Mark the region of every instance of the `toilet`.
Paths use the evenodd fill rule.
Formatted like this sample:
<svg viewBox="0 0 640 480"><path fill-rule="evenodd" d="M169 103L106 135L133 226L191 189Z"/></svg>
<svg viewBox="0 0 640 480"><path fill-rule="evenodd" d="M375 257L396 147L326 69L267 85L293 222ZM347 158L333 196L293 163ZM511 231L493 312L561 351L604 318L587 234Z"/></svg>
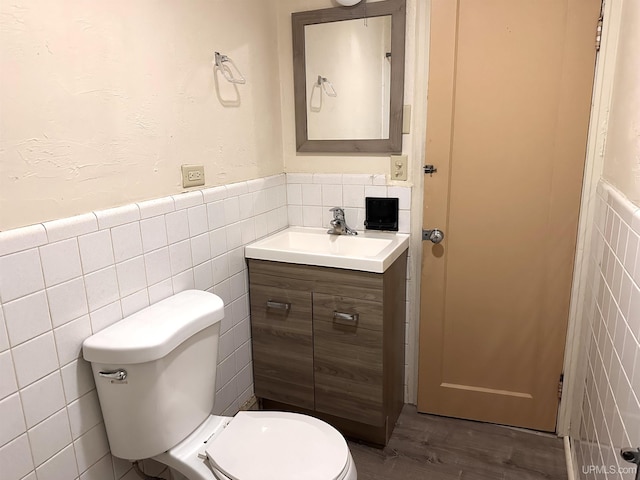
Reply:
<svg viewBox="0 0 640 480"><path fill-rule="evenodd" d="M134 314L87 338L83 344L83 356L91 364L111 450L114 456L132 461L152 458L166 465L189 480L357 480L356 468L344 437L332 426L316 418L296 413L261 411L242 411L233 417L211 415L215 397L215 380L220 322L224 315L224 304L217 295L197 290L189 290L177 294Z"/></svg>

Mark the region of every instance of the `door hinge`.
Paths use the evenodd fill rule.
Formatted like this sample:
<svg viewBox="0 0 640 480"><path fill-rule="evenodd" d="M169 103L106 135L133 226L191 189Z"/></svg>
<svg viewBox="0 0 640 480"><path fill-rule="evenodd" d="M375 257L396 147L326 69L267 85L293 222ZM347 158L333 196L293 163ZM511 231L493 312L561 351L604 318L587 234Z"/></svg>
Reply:
<svg viewBox="0 0 640 480"><path fill-rule="evenodd" d="M601 9L597 24L596 33L595 44L596 52L599 52L601 45L602 33L603 29L604 7L605 2L603 0L601 4Z"/></svg>
<svg viewBox="0 0 640 480"><path fill-rule="evenodd" d="M563 386L564 374L560 374L560 376L558 384L558 399L561 400L562 398L563 390Z"/></svg>

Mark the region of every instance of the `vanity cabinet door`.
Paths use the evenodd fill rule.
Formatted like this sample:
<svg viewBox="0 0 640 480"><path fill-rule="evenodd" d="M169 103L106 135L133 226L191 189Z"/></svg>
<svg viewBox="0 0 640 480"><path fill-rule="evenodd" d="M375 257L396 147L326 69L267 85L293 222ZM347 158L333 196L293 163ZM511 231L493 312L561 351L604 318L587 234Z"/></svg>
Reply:
<svg viewBox="0 0 640 480"><path fill-rule="evenodd" d="M251 284L250 288L252 344L253 348L254 382L256 396L308 409L314 409L313 360L313 344L311 292L288 290L271 286Z"/></svg>
<svg viewBox="0 0 640 480"><path fill-rule="evenodd" d="M313 293L314 366L315 380L315 407L317 411L375 426L384 425L386 418L383 405L383 307L381 302L349 298L344 296Z"/></svg>

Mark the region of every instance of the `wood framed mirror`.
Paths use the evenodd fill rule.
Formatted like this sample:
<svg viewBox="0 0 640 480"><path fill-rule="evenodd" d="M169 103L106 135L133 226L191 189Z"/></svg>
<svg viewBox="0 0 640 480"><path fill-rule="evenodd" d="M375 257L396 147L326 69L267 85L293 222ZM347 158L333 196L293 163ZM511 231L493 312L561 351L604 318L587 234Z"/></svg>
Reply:
<svg viewBox="0 0 640 480"><path fill-rule="evenodd" d="M295 102L296 145L298 152L399 154L402 150L402 134L405 51L406 0L385 0L377 2L362 2L353 7L340 7L292 13L294 90Z"/></svg>

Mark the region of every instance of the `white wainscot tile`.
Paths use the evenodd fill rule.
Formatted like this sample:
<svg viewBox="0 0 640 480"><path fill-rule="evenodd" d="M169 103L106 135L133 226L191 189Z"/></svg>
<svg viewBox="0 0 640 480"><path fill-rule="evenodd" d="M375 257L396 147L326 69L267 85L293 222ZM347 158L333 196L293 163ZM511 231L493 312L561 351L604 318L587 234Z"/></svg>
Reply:
<svg viewBox="0 0 640 480"><path fill-rule="evenodd" d="M201 205L189 208L187 211L189 228L189 233L191 237L202 234L208 231L207 209L205 205Z"/></svg>
<svg viewBox="0 0 640 480"><path fill-rule="evenodd" d="M344 185L343 188L343 206L346 207L364 208L365 204L365 189L364 185Z"/></svg>
<svg viewBox="0 0 640 480"><path fill-rule="evenodd" d="M234 325L237 325L244 321L249 315L249 311L248 304L246 296L242 296L236 300L231 303L232 317L233 315ZM236 343L236 347L237 347L246 341L248 338Z"/></svg>
<svg viewBox="0 0 640 480"><path fill-rule="evenodd" d="M140 220L140 212L136 203L123 206L94 212L98 220L98 225L101 230L111 228L138 221Z"/></svg>
<svg viewBox="0 0 640 480"><path fill-rule="evenodd" d="M168 241L166 225L164 216L158 216L142 220L140 223L141 234L142 238L143 250L145 253L168 245Z"/></svg>
<svg viewBox="0 0 640 480"><path fill-rule="evenodd" d="M237 387L239 393L251 387L253 382L252 371L252 365L248 365L240 371L236 376L237 382Z"/></svg>
<svg viewBox="0 0 640 480"><path fill-rule="evenodd" d="M8 349L7 351L0 353L0 399L4 398L9 395L17 391L18 387L17 386L12 357L11 353Z"/></svg>
<svg viewBox="0 0 640 480"><path fill-rule="evenodd" d="M227 185L225 187L227 191L227 197L237 196L248 193L249 189L247 183L243 181L244 182L239 182Z"/></svg>
<svg viewBox="0 0 640 480"><path fill-rule="evenodd" d="M219 228L209 233L210 249L211 257L215 257L224 253L226 253L227 249L226 228Z"/></svg>
<svg viewBox="0 0 640 480"><path fill-rule="evenodd" d="M253 193L253 204L254 214L259 214L267 212L269 209L269 203L268 194L266 190L261 190Z"/></svg>
<svg viewBox="0 0 640 480"><path fill-rule="evenodd" d="M192 259L190 241L186 240L169 246L169 250L171 271L173 275L180 273L192 267Z"/></svg>
<svg viewBox="0 0 640 480"><path fill-rule="evenodd" d="M405 187L391 186L387 188L388 193L388 197L393 198L399 198L399 210L409 210L411 207L411 187Z"/></svg>
<svg viewBox="0 0 640 480"><path fill-rule="evenodd" d="M172 197L165 197L157 199L151 200L138 203L141 219L145 219L162 215L169 213L175 210L175 205Z"/></svg>
<svg viewBox="0 0 640 480"><path fill-rule="evenodd" d="M90 312L91 327L94 334L119 320L123 318L120 299L110 304L91 313Z"/></svg>
<svg viewBox="0 0 640 480"><path fill-rule="evenodd" d="M247 293L247 288L245 276L244 272L233 275L230 279L231 298L234 300L238 298Z"/></svg>
<svg viewBox="0 0 640 480"><path fill-rule="evenodd" d="M92 273L85 276L85 283L88 304L90 313L113 302L119 298L119 293L115 266L112 266Z"/></svg>
<svg viewBox="0 0 640 480"><path fill-rule="evenodd" d="M48 222L43 223L49 242L55 242L87 234L98 230L98 223L94 212Z"/></svg>
<svg viewBox="0 0 640 480"><path fill-rule="evenodd" d="M368 174L343 174L342 181L343 185L372 185L372 175Z"/></svg>
<svg viewBox="0 0 640 480"><path fill-rule="evenodd" d="M60 365L65 365L74 360L76 360L81 357L82 342L92 334L91 323L88 315L79 318L55 329L54 333Z"/></svg>
<svg viewBox="0 0 640 480"><path fill-rule="evenodd" d="M107 454L101 459L93 465L86 470L80 478L80 480L114 480L114 468L112 463L112 459L111 455ZM127 462L128 466L130 464Z"/></svg>
<svg viewBox="0 0 640 480"><path fill-rule="evenodd" d="M114 257L116 262L121 262L139 255L143 253L139 221L138 222L128 224L119 226L111 229L112 243L113 241Z"/></svg>
<svg viewBox="0 0 640 480"><path fill-rule="evenodd" d="M405 233L409 234L410 232L410 211L409 211L404 210L399 212L399 233Z"/></svg>
<svg viewBox="0 0 640 480"><path fill-rule="evenodd" d="M316 206L303 206L303 226L308 227L322 227L322 207Z"/></svg>
<svg viewBox="0 0 640 480"><path fill-rule="evenodd" d="M286 175L283 173L279 173L281 174L277 174L266 177L264 177L265 183L265 188L282 185L286 184Z"/></svg>
<svg viewBox="0 0 640 480"><path fill-rule="evenodd" d="M0 448L0 470L3 480L19 480L34 468L29 441L26 434L1 447Z"/></svg>
<svg viewBox="0 0 640 480"><path fill-rule="evenodd" d="M199 290L206 290L214 286L212 267L212 261L208 261L194 267L194 280L195 288Z"/></svg>
<svg viewBox="0 0 640 480"><path fill-rule="evenodd" d="M144 259L147 282L152 285L171 277L171 270L169 252L169 248L165 247L155 251L145 254Z"/></svg>
<svg viewBox="0 0 640 480"><path fill-rule="evenodd" d="M313 174L309 173L286 173L286 183L297 183L301 184L308 183L313 183Z"/></svg>
<svg viewBox="0 0 640 480"><path fill-rule="evenodd" d="M110 455L112 463L114 474L115 479L128 480L139 480L139 478L133 469L130 462ZM131 478L134 474L137 478Z"/></svg>
<svg viewBox="0 0 640 480"><path fill-rule="evenodd" d="M235 347L238 348L250 340L250 322L248 317L246 317L234 326L233 330ZM246 310L248 316L248 307Z"/></svg>
<svg viewBox="0 0 640 480"><path fill-rule="evenodd" d="M21 390L20 394L21 396L27 428L31 428L61 409L65 406L65 398L60 373L57 371L51 374Z"/></svg>
<svg viewBox="0 0 640 480"><path fill-rule="evenodd" d="M212 261L213 278L215 285L225 280L229 277L229 260L227 254L224 254L214 258Z"/></svg>
<svg viewBox="0 0 640 480"><path fill-rule="evenodd" d="M226 413L229 406L233 406L235 409L235 400L237 397L237 386L235 380L232 380L220 389L216 394L215 403L213 413L216 414L221 415Z"/></svg>
<svg viewBox="0 0 640 480"><path fill-rule="evenodd" d="M204 233L192 238L191 239L191 247L192 259L193 265L198 265L206 261L211 259L210 242L209 233Z"/></svg>
<svg viewBox="0 0 640 480"><path fill-rule="evenodd" d="M228 383L235 375L235 357L233 353L227 357L227 358L220 362L217 368L216 383L216 388L219 389Z"/></svg>
<svg viewBox="0 0 640 480"><path fill-rule="evenodd" d="M229 274L232 275L239 272L245 270L246 266L244 255L244 249L245 248L241 247L228 251L229 267Z"/></svg>
<svg viewBox="0 0 640 480"><path fill-rule="evenodd" d="M189 238L189 233L188 216L186 210L180 210L166 215L165 217L168 243L172 244Z"/></svg>
<svg viewBox="0 0 640 480"><path fill-rule="evenodd" d="M146 288L121 300L123 316L126 317L132 314L141 310L149 305L149 299L148 294Z"/></svg>
<svg viewBox="0 0 640 480"><path fill-rule="evenodd" d="M34 293L44 288L44 282L40 258L38 250L34 248L26 251L0 257L0 298L2 302L7 302L28 294Z"/></svg>
<svg viewBox="0 0 640 480"><path fill-rule="evenodd" d="M182 291L191 289L195 288L194 280L193 269L189 269L185 271L173 276L172 280L174 295Z"/></svg>
<svg viewBox="0 0 640 480"><path fill-rule="evenodd" d="M113 249L110 232L109 230L105 230L81 236L78 239L79 246L83 270L85 274L87 274L114 264L114 258Z"/></svg>
<svg viewBox="0 0 640 480"><path fill-rule="evenodd" d="M379 197L386 198L387 196L387 187L385 186L374 185L372 186L365 186L365 197Z"/></svg>
<svg viewBox="0 0 640 480"><path fill-rule="evenodd" d="M6 325L11 346L15 346L40 335L51 329L51 324L46 296L44 291L39 292L7 303L3 306L6 319Z"/></svg>
<svg viewBox="0 0 640 480"><path fill-rule="evenodd" d="M40 253L46 286L52 286L77 277L82 276L82 271L78 243L76 238L66 240L46 245L40 248Z"/></svg>
<svg viewBox="0 0 640 480"><path fill-rule="evenodd" d="M386 175L384 174L374 174L372 177L372 183L374 186L377 185L386 185L387 183Z"/></svg>
<svg viewBox="0 0 640 480"><path fill-rule="evenodd" d="M268 234L268 214L263 213L254 217L255 235L256 239L260 239Z"/></svg>
<svg viewBox="0 0 640 480"><path fill-rule="evenodd" d="M227 189L223 186L219 186L215 187L202 190L204 201L206 204L218 201L223 200L227 197Z"/></svg>
<svg viewBox="0 0 640 480"><path fill-rule="evenodd" d="M52 331L34 339L24 343L12 349L13 357L18 385L22 388L51 373L59 367Z"/></svg>
<svg viewBox="0 0 640 480"><path fill-rule="evenodd" d="M72 437L76 439L101 422L102 422L102 416L96 390L93 390L80 398L72 402L68 406L68 411Z"/></svg>
<svg viewBox="0 0 640 480"><path fill-rule="evenodd" d="M316 184L332 184L336 185L338 184L342 184L342 174L315 173L312 178L312 182Z"/></svg>
<svg viewBox="0 0 640 480"><path fill-rule="evenodd" d="M36 472L39 478L50 480L62 480L73 479L78 476L75 453L72 445L70 445L37 468Z"/></svg>
<svg viewBox="0 0 640 480"><path fill-rule="evenodd" d="M226 229L227 239L227 247L230 249L236 248L242 246L242 226L240 222L229 225Z"/></svg>
<svg viewBox="0 0 640 480"><path fill-rule="evenodd" d="M177 195L172 196L175 203L176 210L186 209L203 203L203 198L202 191L196 191L188 192Z"/></svg>
<svg viewBox="0 0 640 480"><path fill-rule="evenodd" d="M258 179L247 180L247 185L249 192L255 192L261 190L265 188L266 181L265 178L256 178Z"/></svg>
<svg viewBox="0 0 640 480"><path fill-rule="evenodd" d="M173 295L173 288L171 278L168 278L153 285L149 286L148 291L150 305L158 302Z"/></svg>
<svg viewBox="0 0 640 480"><path fill-rule="evenodd" d="M9 442L15 439L26 432L26 428L20 396L18 393L16 393L0 401L0 424L2 427L0 430L0 445L4 445Z"/></svg>
<svg viewBox="0 0 640 480"><path fill-rule="evenodd" d="M223 200L222 200L207 204L207 209L208 225L210 230L221 228L225 226L227 222L226 221L225 209Z"/></svg>
<svg viewBox="0 0 640 480"><path fill-rule="evenodd" d="M302 202L303 206L318 206L322 205L322 186L318 184L304 184L301 186L302 190Z"/></svg>
<svg viewBox="0 0 640 480"><path fill-rule="evenodd" d="M214 286L214 293L220 297L223 301L225 305L230 305L231 301L230 296L230 289L229 282L230 281L226 280ZM230 307L225 309L225 318L228 312L230 314ZM225 331L222 327L221 332ZM231 318L233 317L228 317Z"/></svg>
<svg viewBox="0 0 640 480"><path fill-rule="evenodd" d="M343 189L342 185L322 185L322 205L329 208L336 207L343 207Z"/></svg>
<svg viewBox="0 0 640 480"><path fill-rule="evenodd" d="M253 194L248 192L247 194L240 195L238 199L239 201L240 219L243 220L249 218L254 215Z"/></svg>
<svg viewBox="0 0 640 480"><path fill-rule="evenodd" d="M109 450L109 446L103 424L101 423L90 430L75 441L74 443L79 471L82 473L86 470L106 454Z"/></svg>
<svg viewBox="0 0 640 480"><path fill-rule="evenodd" d="M301 184L287 184L286 189L287 187L287 203L290 205L302 205L302 191Z"/></svg>
<svg viewBox="0 0 640 480"><path fill-rule="evenodd" d="M68 417L66 409L62 409L28 431L34 462L37 467L71 443L71 437Z"/></svg>
<svg viewBox="0 0 640 480"><path fill-rule="evenodd" d="M278 204L278 196L277 189L275 186L274 188L270 188L265 191L266 195L266 211L273 210L271 209L277 208Z"/></svg>
<svg viewBox="0 0 640 480"><path fill-rule="evenodd" d="M54 328L88 313L88 307L84 279L80 277L73 280L51 287L47 289L47 295L52 324Z"/></svg>
<svg viewBox="0 0 640 480"><path fill-rule="evenodd" d="M238 197L234 196L235 197L230 197L224 200L224 213L226 220L226 224L230 224L240 221L240 209Z"/></svg>
<svg viewBox="0 0 640 480"><path fill-rule="evenodd" d="M223 298L221 290L218 286L218 291L215 291L214 287L214 292L222 298L225 304L224 311L224 316L221 321L220 331L222 335L228 332L231 338L232 347L232 351L235 350L235 345L233 341L233 335L232 331L233 323L233 317L232 313L231 306L228 302L224 301L224 296ZM228 281L224 283L228 285ZM221 286L225 284L220 284Z"/></svg>
<svg viewBox="0 0 640 480"><path fill-rule="evenodd" d="M70 402L87 393L95 387L95 384L91 368L91 364L83 359L79 359L68 364L61 368L62 379L65 396L67 401Z"/></svg>
<svg viewBox="0 0 640 480"><path fill-rule="evenodd" d="M228 331L221 335L219 340L218 361L219 362L223 360L233 353L235 349L235 346L232 331Z"/></svg>
<svg viewBox="0 0 640 480"><path fill-rule="evenodd" d="M240 222L241 230L241 244L246 245L252 242L256 239L255 223L253 218L249 218Z"/></svg>
<svg viewBox="0 0 640 480"><path fill-rule="evenodd" d="M0 352L6 351L9 347L8 335L6 329L6 324L3 312L0 305Z"/></svg>
<svg viewBox="0 0 640 480"><path fill-rule="evenodd" d="M116 269L119 288L121 298L132 294L146 287L146 282L145 263L142 256L136 257L116 265Z"/></svg>
<svg viewBox="0 0 640 480"><path fill-rule="evenodd" d="M249 364L251 360L251 342L247 341L240 346L236 351L235 357L236 359L236 371L239 372Z"/></svg>
<svg viewBox="0 0 640 480"><path fill-rule="evenodd" d="M46 231L42 224L34 225L0 232L0 256L11 254L43 245L48 242Z"/></svg>
<svg viewBox="0 0 640 480"><path fill-rule="evenodd" d="M290 226L303 226L303 207L295 205L288 205L288 222ZM263 234L263 236L267 234L268 228Z"/></svg>

